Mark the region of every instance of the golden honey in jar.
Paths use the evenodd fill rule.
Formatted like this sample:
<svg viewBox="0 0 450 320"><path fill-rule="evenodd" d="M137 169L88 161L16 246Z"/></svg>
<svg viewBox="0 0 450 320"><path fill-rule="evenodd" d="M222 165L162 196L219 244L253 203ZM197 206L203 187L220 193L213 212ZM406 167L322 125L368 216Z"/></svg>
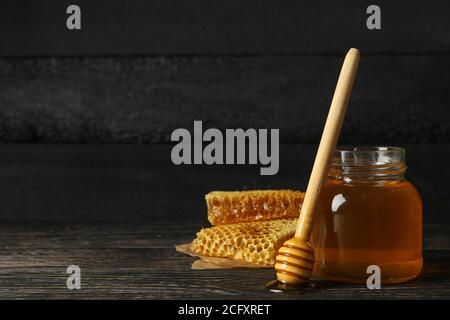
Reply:
<svg viewBox="0 0 450 320"><path fill-rule="evenodd" d="M405 177L406 166L405 161L405 149L396 147L349 147L337 149L329 171L328 178L320 195L311 240L316 261L314 275L323 279L353 283L365 283L371 274L368 270L368 266L375 265L380 267L381 283L397 283L412 279L419 275L422 268L422 202L417 190Z"/></svg>

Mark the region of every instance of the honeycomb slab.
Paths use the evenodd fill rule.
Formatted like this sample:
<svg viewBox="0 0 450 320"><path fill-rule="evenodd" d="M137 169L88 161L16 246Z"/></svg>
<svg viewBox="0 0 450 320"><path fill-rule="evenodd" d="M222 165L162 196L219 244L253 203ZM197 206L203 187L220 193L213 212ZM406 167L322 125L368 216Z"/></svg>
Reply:
<svg viewBox="0 0 450 320"><path fill-rule="evenodd" d="M222 191L216 191L208 193L205 197L208 210L208 219L212 225L217 225L259 221L284 218L298 218L304 197L304 193L299 191L289 190L254 190L250 191L232 191L228 192Z"/></svg>
<svg viewBox="0 0 450 320"><path fill-rule="evenodd" d="M285 241L293 237L296 227L297 219L276 219L272 220L253 222L248 222L217 226L203 229L197 233L197 238L193 240L190 246L190 250L196 254L213 257L221 257L230 258L239 261L261 265L274 265L276 256L279 249Z"/></svg>

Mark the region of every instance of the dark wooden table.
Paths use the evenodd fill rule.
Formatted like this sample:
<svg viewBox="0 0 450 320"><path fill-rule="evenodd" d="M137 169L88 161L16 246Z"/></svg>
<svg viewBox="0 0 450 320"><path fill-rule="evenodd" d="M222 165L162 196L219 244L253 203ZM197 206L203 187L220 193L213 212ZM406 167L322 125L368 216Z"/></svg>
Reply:
<svg viewBox="0 0 450 320"><path fill-rule="evenodd" d="M264 284L275 277L272 269L196 270L191 270L190 265L195 259L175 251L174 245L190 241L204 222L190 222L181 226L172 220L142 224L99 224L61 225L1 224L0 229L0 298L13 299L19 298L70 299L74 298L89 299L111 298L116 299L318 299L351 299L356 298L391 299L415 299L422 298L433 299L450 298L450 227L445 224L429 224L424 227L424 253L425 263L423 274L417 279L403 284L383 286L381 290L370 291L365 286L340 284L317 281L315 289L309 288L295 294L275 293L265 289ZM68 290L66 286L66 267L74 263L81 268L81 290Z"/></svg>

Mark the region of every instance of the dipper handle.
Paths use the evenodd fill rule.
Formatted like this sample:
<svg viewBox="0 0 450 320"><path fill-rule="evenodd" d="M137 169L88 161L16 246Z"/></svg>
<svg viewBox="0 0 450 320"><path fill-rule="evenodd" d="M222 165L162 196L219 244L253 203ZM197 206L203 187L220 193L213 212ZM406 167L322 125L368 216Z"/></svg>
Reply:
<svg viewBox="0 0 450 320"><path fill-rule="evenodd" d="M303 203L295 235L297 237L304 240L309 241L313 223L314 214L319 194L327 177L329 168L337 143L351 93L359 62L359 50L352 48L348 52L345 58L340 74L330 108L317 153Z"/></svg>
<svg viewBox="0 0 450 320"><path fill-rule="evenodd" d="M314 263L314 255L309 241L311 234L318 198L323 185L326 180L329 168L340 132L358 67L360 54L358 49L352 48L348 52L345 58L338 80L324 129L319 146L302 206L300 215L294 238L285 242L279 251L276 261L277 279L283 283L300 284L308 280L312 272Z"/></svg>

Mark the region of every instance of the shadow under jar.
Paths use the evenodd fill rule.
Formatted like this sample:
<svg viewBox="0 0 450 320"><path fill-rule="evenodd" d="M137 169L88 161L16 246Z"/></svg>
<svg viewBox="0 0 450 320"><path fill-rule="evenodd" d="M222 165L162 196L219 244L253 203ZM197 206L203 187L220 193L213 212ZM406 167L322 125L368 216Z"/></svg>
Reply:
<svg viewBox="0 0 450 320"><path fill-rule="evenodd" d="M320 195L311 241L316 261L314 275L320 278L335 281L354 283L366 283L368 277L367 268L372 264L380 267L382 283L397 283L412 279L419 275L423 265L422 254L422 204L420 196L414 186L403 177L407 167L405 163L405 149L396 147L350 147L337 149L329 173L328 179Z"/></svg>

